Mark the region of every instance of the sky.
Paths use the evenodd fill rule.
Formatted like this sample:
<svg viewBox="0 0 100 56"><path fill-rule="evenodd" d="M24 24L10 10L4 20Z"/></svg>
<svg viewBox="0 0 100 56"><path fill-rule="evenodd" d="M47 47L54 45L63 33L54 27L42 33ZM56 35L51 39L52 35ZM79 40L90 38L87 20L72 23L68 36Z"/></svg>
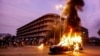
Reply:
<svg viewBox="0 0 100 56"><path fill-rule="evenodd" d="M16 35L16 31L18 31L16 29L36 19L44 15L49 13L53 13L60 14L61 12L61 10L57 10L55 7L55 6L60 4L64 5L65 4L65 0L0 0L0 33L9 33L13 35ZM79 16L81 19L82 26L83 26L89 30L89 36L92 37L90 36L95 36L99 37L97 33L97 32L100 28L100 0L83 0L85 1L85 5L82 12L79 12Z"/></svg>

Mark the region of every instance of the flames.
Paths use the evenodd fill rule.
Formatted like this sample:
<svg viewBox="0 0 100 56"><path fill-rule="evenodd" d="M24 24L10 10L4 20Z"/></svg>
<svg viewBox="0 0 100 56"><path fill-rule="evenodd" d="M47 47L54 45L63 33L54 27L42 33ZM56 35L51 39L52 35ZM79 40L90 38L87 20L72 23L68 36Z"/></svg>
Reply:
<svg viewBox="0 0 100 56"><path fill-rule="evenodd" d="M61 39L59 43L58 42L58 46L66 46L70 48L70 47L74 47L73 48L74 51L78 51L80 48L81 46L82 48L82 43L81 32L80 28L81 24L80 26L81 22L81 21L78 15L78 10L81 10L84 5L84 1L82 0L69 0L64 9L63 10L63 14L62 12L61 17L64 16L68 17L66 18L65 19L64 25L65 24L63 32L65 33L63 34ZM40 49L43 48L43 44L42 43L39 47Z"/></svg>
<svg viewBox="0 0 100 56"><path fill-rule="evenodd" d="M65 46L69 48L73 47L73 50L71 51L79 51L80 45L82 48L82 41L81 34L77 32L74 32L73 34L73 29L70 29L70 31L67 35L65 34L64 33L59 43L58 42L58 46ZM39 47L38 45L38 49L42 50L44 48L44 44L42 43Z"/></svg>
<svg viewBox="0 0 100 56"><path fill-rule="evenodd" d="M81 28L80 30L81 26L81 20L78 15L78 11L82 11L81 10L84 5L84 1L82 0L69 0L66 4L65 9L64 9L62 14L64 14L61 16L66 16L65 20L64 31L63 30L64 33L59 44L58 45L62 46L66 46L70 47L68 48L73 47L73 50L76 51L80 50L80 47L82 47L82 43L81 32Z"/></svg>
<svg viewBox="0 0 100 56"><path fill-rule="evenodd" d="M78 51L80 46L82 46L82 39L80 33L75 32L73 33L72 34L72 29L70 29L70 33L69 31L68 35L64 34L61 39L61 40L58 45L61 46L65 46L69 47L73 46L75 51Z"/></svg>
<svg viewBox="0 0 100 56"><path fill-rule="evenodd" d="M40 44L42 45L38 46L38 49L41 49L39 50L43 49L44 45L45 44Z"/></svg>

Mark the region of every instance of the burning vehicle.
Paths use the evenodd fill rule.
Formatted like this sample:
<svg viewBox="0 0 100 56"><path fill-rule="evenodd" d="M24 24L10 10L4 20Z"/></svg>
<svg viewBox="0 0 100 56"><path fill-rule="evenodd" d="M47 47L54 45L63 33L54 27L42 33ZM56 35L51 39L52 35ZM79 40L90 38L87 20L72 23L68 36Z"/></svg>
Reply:
<svg viewBox="0 0 100 56"><path fill-rule="evenodd" d="M63 37L61 41L58 45L54 45L50 47L50 53L62 53L68 51L78 51L83 50L83 47L81 42L81 38L78 36L73 38L69 38L64 36Z"/></svg>
<svg viewBox="0 0 100 56"><path fill-rule="evenodd" d="M67 47L69 46L60 46L54 45L50 47L50 53L62 53L68 51L73 51L74 49L74 47L73 46ZM83 50L83 47L81 46L80 45L79 50Z"/></svg>
<svg viewBox="0 0 100 56"><path fill-rule="evenodd" d="M62 14L61 13L62 18L64 16L66 16L64 24L66 24L62 27L64 27L63 34L60 41L57 45L54 45L50 47L50 52L55 53L59 53L69 51L76 51L83 50L82 39L81 33L82 33L80 28L81 24L81 21L78 15L78 10L82 11L82 6L83 8L84 4L83 0L68 0L68 2L64 8Z"/></svg>

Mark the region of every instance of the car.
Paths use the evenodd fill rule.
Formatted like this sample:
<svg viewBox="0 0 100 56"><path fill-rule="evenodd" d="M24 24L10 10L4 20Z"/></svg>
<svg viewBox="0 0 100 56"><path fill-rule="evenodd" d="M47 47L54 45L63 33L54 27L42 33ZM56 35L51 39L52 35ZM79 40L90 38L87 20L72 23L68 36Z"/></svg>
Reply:
<svg viewBox="0 0 100 56"><path fill-rule="evenodd" d="M62 53L68 51L73 51L74 50L74 46L73 45L69 46L62 46L58 45L54 45L50 47L50 53ZM79 50L83 50L83 47L81 46L79 46Z"/></svg>

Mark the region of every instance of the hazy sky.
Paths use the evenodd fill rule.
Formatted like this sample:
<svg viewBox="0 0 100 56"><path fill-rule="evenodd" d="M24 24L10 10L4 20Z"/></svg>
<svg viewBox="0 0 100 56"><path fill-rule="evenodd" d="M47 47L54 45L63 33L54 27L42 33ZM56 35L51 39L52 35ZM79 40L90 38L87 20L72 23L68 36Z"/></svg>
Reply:
<svg viewBox="0 0 100 56"><path fill-rule="evenodd" d="M39 17L44 15L48 13L53 13L60 14L60 9L59 11L55 9L55 6L58 4L65 4L65 0L0 0L0 33L10 33L14 35L16 35L16 29L28 23L37 18L39 18ZM79 15L82 21L82 25L88 29L89 31L89 36L98 36L97 33L98 29L100 29L100 0L84 0L85 2L84 10L83 12L79 12Z"/></svg>

